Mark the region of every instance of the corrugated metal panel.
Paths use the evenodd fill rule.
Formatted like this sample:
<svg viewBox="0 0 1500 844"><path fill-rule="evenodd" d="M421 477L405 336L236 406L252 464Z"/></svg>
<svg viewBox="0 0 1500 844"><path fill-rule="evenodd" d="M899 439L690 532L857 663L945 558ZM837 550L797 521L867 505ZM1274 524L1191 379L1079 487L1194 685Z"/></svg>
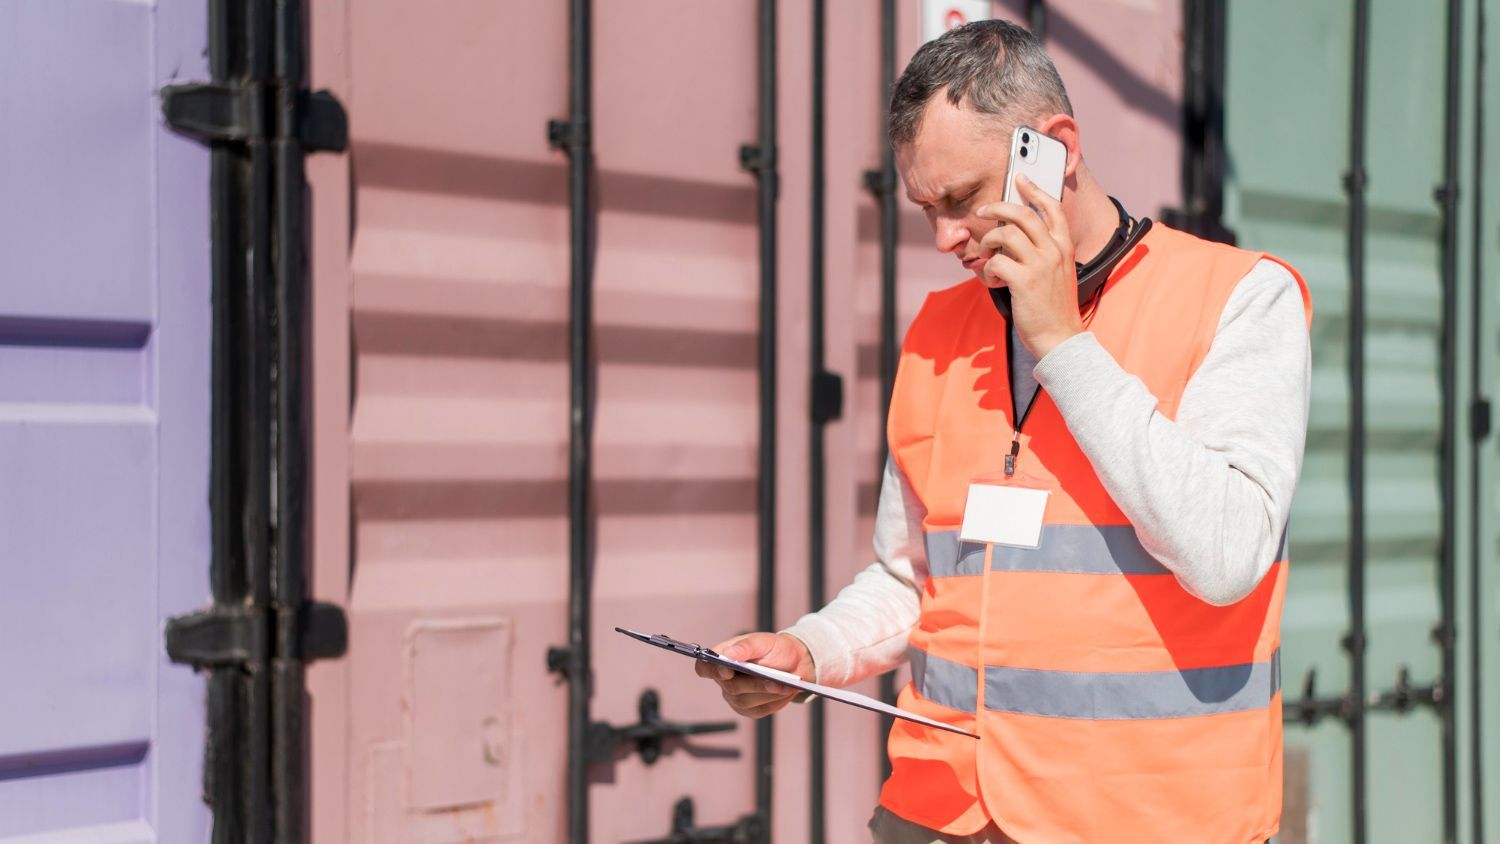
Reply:
<svg viewBox="0 0 1500 844"><path fill-rule="evenodd" d="M333 799L314 799L314 829L328 841L448 841L465 834L484 841L512 834L558 839L563 816L550 797L565 765L564 691L544 672L545 649L566 637L560 623L566 598L565 438L566 434L566 227L562 169L546 145L544 125L565 103L563 67L544 74L531 65L540 46L564 44L564 9L540 4L512 7L504 18L488 3L446 4L441 15L421 4L350 4L314 31L314 54L342 55L351 128L350 216L315 230L314 251L345 259L316 277L318 288L347 283L349 415L335 405L320 410L348 427L318 424L319 536L339 530L337 498L348 495L350 652L343 709L314 707L314 733L344 732L344 763L325 764L314 787ZM452 781L438 794L417 776L416 759L443 749L417 744L439 738L419 729L424 682L449 690L466 689L463 676L437 676L443 672L500 673L498 683L475 684L496 696L481 707L493 721L458 725L449 752L485 748L498 769L488 782ZM506 632L478 639L487 654L426 630L445 623ZM338 197L337 173L312 172L314 188ZM344 351L317 335L320 365ZM424 660L421 642L429 638L441 653ZM337 365L321 367L327 383L339 377ZM525 74L529 85L505 84ZM316 330L345 333L324 322Z"/></svg>
<svg viewBox="0 0 1500 844"><path fill-rule="evenodd" d="M546 146L545 123L566 113L565 8L560 4L330 4L314 7L314 86L331 86L350 109L352 156L308 161L315 200L317 597L345 601L352 615L349 660L312 666L315 841L443 840L467 830L483 840L560 841L564 825L565 687L545 670L545 650L566 640L567 230L564 158ZM755 139L754 4L595 3L595 147L598 158L596 499L598 508L594 617L595 719L631 724L643 688L660 691L664 717L691 722L732 718L715 691L671 658L646 651L609 631L616 623L711 642L751 627L755 616L756 275L755 181L738 167L738 146ZM877 436L878 255L874 212L861 179L880 160L879 19L860 0L832 0L828 41L828 366L852 383L844 417L828 427L829 594L869 563ZM1058 60L1086 126L1096 126L1090 162L1137 213L1154 214L1178 194L1176 2L1056 3ZM803 5L781 4L780 393L777 617L785 625L806 610L808 74L809 20ZM664 837L673 800L691 794L700 824L728 824L752 808L750 724L732 735L704 737L648 766L632 755L596 769L591 810L595 841ZM828 709L828 840L860 842L878 790L877 721L861 711ZM490 690L496 723L468 737L499 755L505 775L480 783L420 763L441 749L411 743L449 740L420 709L435 688ZM777 718L774 841L807 839L806 712L796 706ZM928 290L962 280L962 269L934 251L922 216L907 211L900 250L902 330ZM900 63L917 48L918 3L900 3ZM488 646L495 660L468 680L442 675ZM1150 50L1120 50L1110 39L1122 26ZM451 812L417 811L442 805L448 786L468 802ZM1106 144L1112 123L1132 126L1127 142Z"/></svg>
<svg viewBox="0 0 1500 844"><path fill-rule="evenodd" d="M600 169L596 317L599 364L595 463L598 523L594 611L595 718L622 725L636 722L637 698L648 687L660 690L665 718L684 721L735 721L713 687L693 676L691 665L644 649L611 631L613 625L655 630L709 644L755 626L758 385L756 364L758 264L754 181L739 166L738 148L756 137L755 8L752 3L693 9L681 1L657 0L628 4L596 3L596 147ZM697 739L651 767L633 755L612 765L613 782L593 789L590 811L593 841L662 838L670 828L672 803L687 795L694 800L699 825L727 825L753 810L752 725L741 720L736 733ZM673 21L690 20L694 38L682 38Z"/></svg>
<svg viewBox="0 0 1500 844"><path fill-rule="evenodd" d="M1441 653L1431 634L1441 620L1437 579L1441 550L1440 427L1442 418L1441 375L1441 231L1433 191L1442 181L1442 92L1444 84L1446 15L1435 6L1380 0L1371 9L1371 55L1383 58L1371 62L1369 158L1370 188L1368 383L1371 454L1368 462L1369 558L1367 580L1370 639L1366 671L1372 691L1391 688L1401 666L1409 666L1413 683L1425 686L1441 675ZM1370 716L1368 823L1372 841L1409 841L1441 835L1443 794L1440 724L1434 709L1422 708L1405 715L1385 713ZM1435 127L1429 132L1401 131L1407 127ZM1412 778L1411 769L1429 772Z"/></svg>
<svg viewBox="0 0 1500 844"><path fill-rule="evenodd" d="M546 122L565 113L565 7L463 3L442 7L362 3L343 18L349 60L353 218L346 232L325 228L316 243L332 251L347 241L353 384L347 483L352 502L351 655L348 671L347 821L318 824L329 840L446 840L466 833L488 840L558 840L563 833L564 688L546 669L546 650L567 640L567 222L562 157L546 145ZM659 690L663 717L683 722L728 718L713 688L692 676L690 666L627 642L609 631L617 623L711 642L753 625L755 584L756 266L753 180L738 167L738 146L754 137L753 6L690 15L703 38L677 38L686 4L599 4L596 22L596 140L598 155L596 504L594 718L619 725L634 723L642 691ZM700 824L730 823L751 808L749 727L733 735L698 738L650 767L624 749L595 770L591 836L600 841L665 836L677 797L692 795ZM493 698L458 715L472 721L459 730L418 729L431 720L416 709L442 688ZM430 771L421 761L482 743L496 759L493 771ZM325 430L319 453L340 450L335 432ZM338 477L322 493L337 498Z"/></svg>
<svg viewBox="0 0 1500 844"><path fill-rule="evenodd" d="M157 112L156 89L179 78L206 74L206 4L181 0L130 3L21 1L0 5L0 330L0 659L0 841L201 842L209 837L210 816L201 798L206 683L200 674L168 663L160 641L164 621L207 599L210 372L208 151L167 128Z"/></svg>
<svg viewBox="0 0 1500 844"><path fill-rule="evenodd" d="M1306 458L1291 525L1293 572L1284 621L1284 678L1289 702L1299 697L1307 672L1316 670L1319 695L1340 694L1348 685L1347 656L1339 644L1347 629L1347 301L1345 199L1340 180L1348 168L1351 10L1350 4L1230 3L1227 114L1229 177L1228 222L1244 246L1269 250L1296 265L1308 279L1315 301L1313 406ZM1440 221L1432 190L1441 182L1445 19L1441 6L1383 1L1372 3L1368 153L1369 213L1367 264L1367 530L1368 682L1371 692L1392 688L1399 668L1408 667L1413 685L1429 685L1441 672L1441 653L1430 634L1440 619L1438 584L1440 541L1441 320ZM1369 716L1369 828L1372 841L1438 840L1443 825L1439 721L1430 707L1404 714L1374 713ZM1329 719L1310 729L1289 725L1287 745L1310 753L1306 802L1308 816L1287 825L1308 830L1305 841L1350 839L1350 778L1347 730Z"/></svg>

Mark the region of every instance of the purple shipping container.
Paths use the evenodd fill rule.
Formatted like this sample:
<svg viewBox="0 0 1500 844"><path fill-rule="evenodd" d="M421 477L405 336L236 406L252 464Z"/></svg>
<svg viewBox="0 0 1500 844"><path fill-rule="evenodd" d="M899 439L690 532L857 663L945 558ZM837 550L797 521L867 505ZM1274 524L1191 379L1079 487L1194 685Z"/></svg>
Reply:
<svg viewBox="0 0 1500 844"><path fill-rule="evenodd" d="M209 815L200 798L204 726L203 683L190 669L168 664L162 644L163 619L206 604L208 589L208 157L203 146L171 134L161 122L155 91L170 80L204 75L205 5L202 1L17 0L0 4L0 641L0 840L28 842L187 842L207 840Z"/></svg>

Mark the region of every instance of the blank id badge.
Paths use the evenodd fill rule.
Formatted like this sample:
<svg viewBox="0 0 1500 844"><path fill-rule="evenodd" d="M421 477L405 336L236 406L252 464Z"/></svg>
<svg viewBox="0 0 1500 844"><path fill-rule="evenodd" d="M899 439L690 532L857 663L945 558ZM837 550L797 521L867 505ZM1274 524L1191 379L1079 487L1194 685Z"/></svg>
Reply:
<svg viewBox="0 0 1500 844"><path fill-rule="evenodd" d="M1050 490L1018 478L978 477L969 485L960 537L964 541L990 543L1033 550L1039 547L1041 530Z"/></svg>

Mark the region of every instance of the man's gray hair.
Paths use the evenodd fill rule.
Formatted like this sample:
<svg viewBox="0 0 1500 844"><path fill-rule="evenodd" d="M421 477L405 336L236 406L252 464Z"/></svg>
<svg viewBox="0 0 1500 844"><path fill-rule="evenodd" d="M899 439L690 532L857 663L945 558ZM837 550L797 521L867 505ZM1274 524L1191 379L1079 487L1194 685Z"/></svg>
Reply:
<svg viewBox="0 0 1500 844"><path fill-rule="evenodd" d="M935 94L944 88L949 102L992 118L1007 131L1039 115L1062 113L1072 116L1072 108L1060 76L1039 40L1025 29L1003 19L971 22L921 46L896 83L891 99L888 127L889 140L895 147L912 142L917 134L926 106Z"/></svg>

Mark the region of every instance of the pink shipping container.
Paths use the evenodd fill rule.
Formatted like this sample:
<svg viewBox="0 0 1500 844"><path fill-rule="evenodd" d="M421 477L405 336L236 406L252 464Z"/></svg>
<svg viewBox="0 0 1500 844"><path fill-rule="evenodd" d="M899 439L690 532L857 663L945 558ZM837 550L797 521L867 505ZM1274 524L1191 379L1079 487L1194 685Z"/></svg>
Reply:
<svg viewBox="0 0 1500 844"><path fill-rule="evenodd" d="M312 201L313 363L313 597L347 609L349 656L311 666L311 834L315 842L563 841L567 829L568 683L548 669L547 650L568 642L569 222L566 157L548 144L547 122L568 114L568 4L558 2L331 0L310 4L311 87L331 89L349 110L350 152L307 159ZM615 624L710 643L754 627L756 617L759 246L756 179L740 167L739 148L757 137L757 4L751 0L595 0L592 20L596 221L593 268L595 373L592 718L619 726L636 723L643 690L656 690L663 719L697 724L731 719L715 687L694 677L688 664L613 634ZM869 563L881 430L879 383L879 208L863 183L882 155L881 17L876 3L831 0L827 3L826 366L847 383L844 414L826 428L828 594ZM1136 215L1180 203L1181 4L1170 0L1074 0L1048 4L1047 40L1074 100L1091 166ZM778 23L779 151L776 623L786 625L808 609L808 424L811 4L780 2ZM730 826L754 809L754 726L742 721L737 730L670 741L652 764L626 746L590 769L590 841L666 839L676 802L691 797L697 825ZM827 840L860 842L881 781L880 722L864 711L827 709ZM806 706L776 716L772 841L810 840L809 724ZM924 218L911 206L900 211L898 325L902 331L928 291L963 280L961 267L934 250ZM898 67L920 44L923 3L900 0L896 31ZM994 3L992 13L1024 20L1024 3Z"/></svg>

